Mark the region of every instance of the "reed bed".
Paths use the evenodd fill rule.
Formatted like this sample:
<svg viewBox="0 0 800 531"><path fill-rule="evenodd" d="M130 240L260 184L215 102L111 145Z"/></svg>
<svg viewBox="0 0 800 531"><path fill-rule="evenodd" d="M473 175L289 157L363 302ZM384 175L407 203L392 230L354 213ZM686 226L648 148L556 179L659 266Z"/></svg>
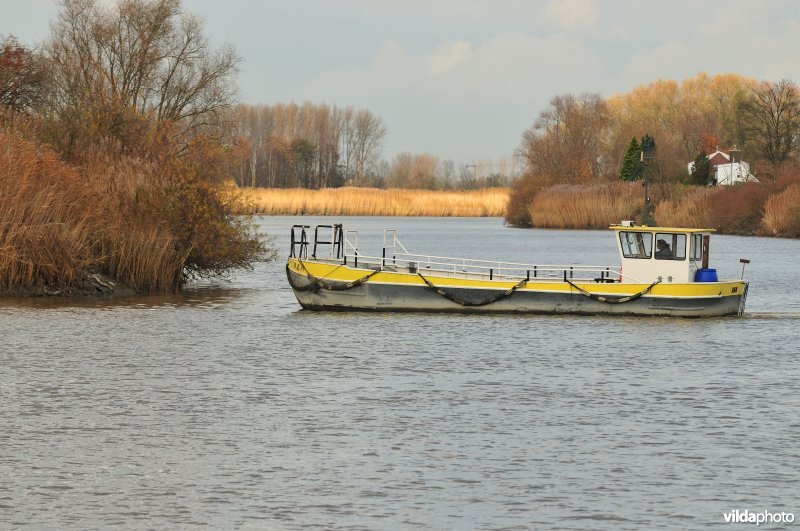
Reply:
<svg viewBox="0 0 800 531"><path fill-rule="evenodd" d="M143 189L153 186L144 182L141 170L136 165L101 156L78 169L61 162L55 154L43 146L5 133L0 133L0 276L0 294L53 294L80 291L88 274L101 273L126 286L142 292L173 291L179 286L185 255L177 251L174 238L161 224L150 225L141 221L140 197Z"/></svg>
<svg viewBox="0 0 800 531"><path fill-rule="evenodd" d="M556 185L545 188L537 194L528 206L532 226L543 228L576 229L603 229L624 219L634 219L641 212L642 198L642 186L638 183L611 182L588 185Z"/></svg>
<svg viewBox="0 0 800 531"><path fill-rule="evenodd" d="M774 195L769 198L765 204L764 213L762 220L762 233L766 235L780 236L794 238L800 238L800 183L790 186L782 192Z"/></svg>
<svg viewBox="0 0 800 531"><path fill-rule="evenodd" d="M700 187L683 185L676 183L655 183L650 187L651 207L651 220L661 226L695 227L712 228L724 234L759 235L800 238L800 175L790 173L778 180L761 183L746 183L734 186ZM527 214L531 220L524 225L546 228L575 229L601 229L625 219L640 221L643 197L641 183L604 182L585 185L559 185L545 186L538 190L527 203Z"/></svg>
<svg viewBox="0 0 800 531"><path fill-rule="evenodd" d="M504 188L495 188L467 191L442 191L345 187L316 190L300 189L271 189L251 188L243 189L243 199L240 214L290 215L391 216L470 217L494 217L503 215L508 199L508 190Z"/></svg>
<svg viewBox="0 0 800 531"><path fill-rule="evenodd" d="M712 209L713 203L712 199L716 191L716 188L700 187L684 188L683 193L671 199L665 200L657 204L654 217L658 225L670 227L690 227L713 228Z"/></svg>
<svg viewBox="0 0 800 531"><path fill-rule="evenodd" d="M84 271L97 265L97 258L92 251L96 240L91 230L97 223L100 213L93 199L93 192L86 187L77 172L59 161L55 155L45 150L41 150L34 144L0 131L0 237L0 292L7 293L53 290L74 283Z"/></svg>
<svg viewBox="0 0 800 531"><path fill-rule="evenodd" d="M188 276L210 276L234 267L246 267L250 260L267 256L266 250L245 220L232 215L231 206L236 197L224 187L206 178L202 172L216 173L214 153L190 165L182 161L161 163L104 151L82 153L79 165L67 164L45 145L0 129L0 295L89 294L98 293L98 283L107 288L113 280L119 292L176 292Z"/></svg>

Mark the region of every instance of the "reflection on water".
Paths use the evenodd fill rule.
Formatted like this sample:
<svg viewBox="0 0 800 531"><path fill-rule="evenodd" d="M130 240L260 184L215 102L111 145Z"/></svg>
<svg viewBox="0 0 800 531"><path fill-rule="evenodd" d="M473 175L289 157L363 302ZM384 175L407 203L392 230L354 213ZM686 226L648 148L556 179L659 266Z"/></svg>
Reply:
<svg viewBox="0 0 800 531"><path fill-rule="evenodd" d="M0 527L210 527L402 529L554 528L599 529L702 528L723 523L723 512L741 509L797 512L796 441L800 439L798 338L797 241L716 237L711 256L721 276L739 276L738 257L751 257L748 312L744 318L699 319L306 312L300 309L286 284L282 261L259 265L215 285L196 285L178 295L116 299L8 299L0 301L0 478ZM361 229L363 245L380 244L383 228L395 228L411 252L528 262L616 263L613 241L604 232L514 231L491 219L349 219L344 227ZM285 237L294 218L264 218L263 229L278 235L281 257L287 253Z"/></svg>
<svg viewBox="0 0 800 531"><path fill-rule="evenodd" d="M226 305L239 298L247 296L252 294L252 288L229 287L221 284L209 284L202 286L189 286L180 293L173 294L142 295L114 297L39 297L17 298L0 298L0 311L15 309L32 309L36 310L47 309L88 308L103 309L149 308L154 309L165 307L172 307L177 308L186 306L211 307Z"/></svg>

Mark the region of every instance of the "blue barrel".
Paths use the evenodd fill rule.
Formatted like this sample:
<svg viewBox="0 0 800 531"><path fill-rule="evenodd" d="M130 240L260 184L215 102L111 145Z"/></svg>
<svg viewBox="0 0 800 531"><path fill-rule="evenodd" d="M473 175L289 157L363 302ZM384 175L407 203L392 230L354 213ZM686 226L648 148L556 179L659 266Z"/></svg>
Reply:
<svg viewBox="0 0 800 531"><path fill-rule="evenodd" d="M696 271L695 278L695 282L717 282L718 280L716 269L710 268L701 268Z"/></svg>

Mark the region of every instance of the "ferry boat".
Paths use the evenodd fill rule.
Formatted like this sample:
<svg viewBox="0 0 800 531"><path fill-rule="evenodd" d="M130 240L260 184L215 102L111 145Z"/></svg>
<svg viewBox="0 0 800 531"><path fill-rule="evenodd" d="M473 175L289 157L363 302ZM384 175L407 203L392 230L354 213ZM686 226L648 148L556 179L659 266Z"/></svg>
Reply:
<svg viewBox="0 0 800 531"><path fill-rule="evenodd" d="M599 314L696 317L743 315L749 283L743 280L746 260L742 260L742 279L719 280L715 269L709 268L710 240L714 229L698 229L655 227L625 221L612 227L620 258L620 266L541 265L500 262L411 254L398 239L395 230L385 230L381 256L363 255L358 249L358 231L344 230L341 224L315 226L312 239L309 225L293 225L291 235L291 247L286 269L288 280L300 305L307 310L359 310L449 312L488 312L595 315Z"/></svg>

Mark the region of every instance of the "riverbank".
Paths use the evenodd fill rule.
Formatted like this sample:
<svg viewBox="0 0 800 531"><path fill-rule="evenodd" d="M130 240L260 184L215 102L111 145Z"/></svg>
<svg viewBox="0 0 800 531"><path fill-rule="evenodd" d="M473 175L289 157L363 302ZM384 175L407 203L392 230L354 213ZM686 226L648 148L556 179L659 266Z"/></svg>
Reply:
<svg viewBox="0 0 800 531"><path fill-rule="evenodd" d="M99 272L87 272L79 278L66 285L15 286L10 289L0 289L0 297L36 297L77 297L104 298L131 297L141 294L134 289L118 282L107 275Z"/></svg>
<svg viewBox="0 0 800 531"><path fill-rule="evenodd" d="M800 238L800 174L788 173L774 181L756 182L732 186L689 186L677 183L656 183L649 185L649 220L651 224L666 226L715 228L721 234L748 235ZM640 182L627 183L616 181L575 185L559 184L526 190L520 186L511 192L512 198L505 216L506 222L512 225L539 228L570 229L605 229L610 223L628 219L640 222L642 218L643 192Z"/></svg>
<svg viewBox="0 0 800 531"><path fill-rule="evenodd" d="M248 188L241 189L243 201L239 208L239 214L290 215L396 216L458 217L500 217L504 215L508 198L508 191L504 188L493 188L464 191L442 191L345 187L316 190Z"/></svg>

